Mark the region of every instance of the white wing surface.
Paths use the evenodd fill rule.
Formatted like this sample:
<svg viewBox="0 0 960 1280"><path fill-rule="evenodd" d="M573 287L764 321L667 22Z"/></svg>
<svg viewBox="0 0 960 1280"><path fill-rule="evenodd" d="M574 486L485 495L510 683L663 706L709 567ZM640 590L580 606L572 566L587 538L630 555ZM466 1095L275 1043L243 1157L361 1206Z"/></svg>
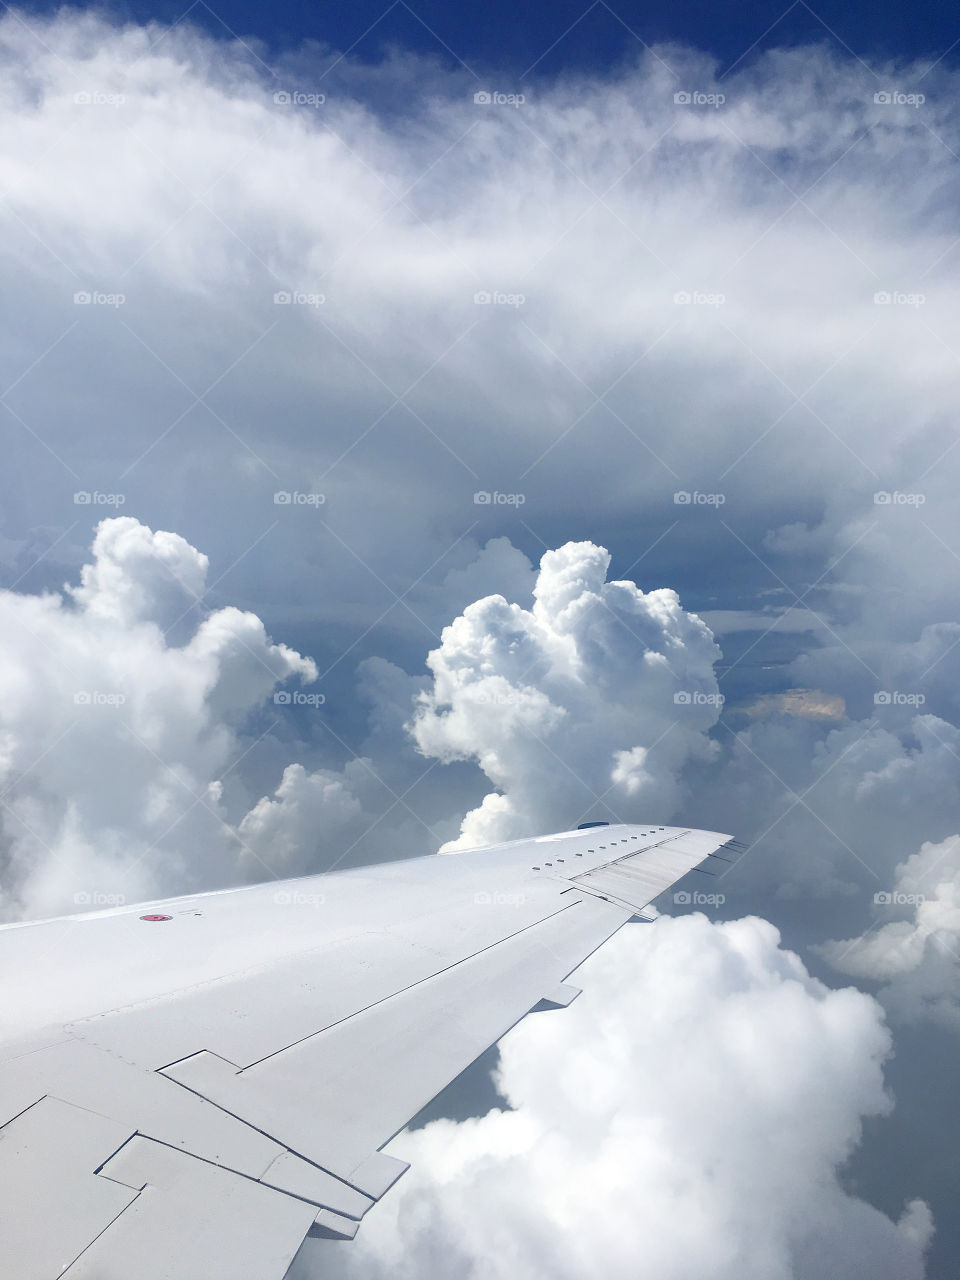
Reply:
<svg viewBox="0 0 960 1280"><path fill-rule="evenodd" d="M281 1280L307 1233L350 1238L365 1213L407 1167L381 1149L424 1105L530 1010L566 1006L579 992L564 979L623 924L729 840L728 835L679 828L617 825L566 832L477 850L0 928L0 1276L27 1280Z"/></svg>

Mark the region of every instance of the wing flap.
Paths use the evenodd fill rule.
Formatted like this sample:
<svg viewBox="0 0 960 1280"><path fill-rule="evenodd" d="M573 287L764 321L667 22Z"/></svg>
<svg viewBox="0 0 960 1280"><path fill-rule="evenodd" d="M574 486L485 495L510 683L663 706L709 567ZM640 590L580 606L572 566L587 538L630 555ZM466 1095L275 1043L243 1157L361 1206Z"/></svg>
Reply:
<svg viewBox="0 0 960 1280"><path fill-rule="evenodd" d="M544 997L556 991L565 976L627 919L629 910L596 900L580 899L560 908L553 916L386 1000L244 1070L211 1053L202 1053L166 1068L164 1074L355 1186L359 1167L445 1086Z"/></svg>
<svg viewBox="0 0 960 1280"><path fill-rule="evenodd" d="M717 833L622 826L556 834L447 858L431 857L353 872L116 910L0 930L0 967L6 965L16 997L0 1016L0 1169L9 1202L0 1218L0 1273L26 1280L176 1280L195 1273L207 1280L280 1280L306 1233L348 1239L365 1213L407 1167L380 1148L445 1086L531 1009L567 1007L578 991L566 980L592 950L728 838Z"/></svg>
<svg viewBox="0 0 960 1280"><path fill-rule="evenodd" d="M274 1278L284 1274L317 1215L315 1206L137 1135L104 1166L101 1183L135 1193L131 1203L64 1273L64 1280L177 1280L200 1275L206 1280L236 1280L240 1276Z"/></svg>
<svg viewBox="0 0 960 1280"><path fill-rule="evenodd" d="M114 1121L46 1096L0 1129L0 1184L4 1189L4 1204L0 1219L0 1254L4 1275L21 1280L49 1280L62 1274L94 1239L104 1232L135 1198L135 1192L96 1176L96 1168L126 1140L127 1131ZM69 1206L69 1212L51 1213L51 1205Z"/></svg>
<svg viewBox="0 0 960 1280"><path fill-rule="evenodd" d="M725 845L729 837L720 833L688 830L668 836L656 845L626 852L600 866L571 877L571 883L631 905L639 912L716 850Z"/></svg>

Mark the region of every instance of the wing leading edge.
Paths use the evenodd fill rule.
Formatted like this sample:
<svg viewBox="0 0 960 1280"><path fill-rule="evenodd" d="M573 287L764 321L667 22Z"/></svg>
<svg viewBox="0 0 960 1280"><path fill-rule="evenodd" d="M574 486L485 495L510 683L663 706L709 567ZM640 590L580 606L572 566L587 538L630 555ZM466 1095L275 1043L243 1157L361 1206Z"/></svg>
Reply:
<svg viewBox="0 0 960 1280"><path fill-rule="evenodd" d="M579 992L565 980L595 949L666 889L728 842L726 834L677 828L621 825L565 832L451 856L427 858L0 929L0 964L15 995L0 1014L0 1178L6 1191L0 1218L0 1272L26 1280L280 1280L307 1233L350 1239L365 1213L407 1168L381 1149L428 1101L532 1009L565 1007Z"/></svg>

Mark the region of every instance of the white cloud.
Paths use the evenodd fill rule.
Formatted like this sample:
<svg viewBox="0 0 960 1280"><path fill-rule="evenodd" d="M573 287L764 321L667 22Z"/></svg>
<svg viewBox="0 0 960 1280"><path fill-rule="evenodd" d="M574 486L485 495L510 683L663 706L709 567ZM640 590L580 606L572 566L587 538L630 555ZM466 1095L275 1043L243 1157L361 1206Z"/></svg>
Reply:
<svg viewBox="0 0 960 1280"><path fill-rule="evenodd" d="M697 111L673 102L679 82L712 88L717 69L697 51L674 47L605 76L539 87L521 112L478 110L469 79L402 57L374 73L347 58L320 84L328 57L308 51L277 71L328 95L321 111L274 104L275 81L239 44L214 41L183 24L162 32L67 10L51 18L4 16L0 44L8 92L3 104L4 260L13 300L2 358L11 383L40 360L11 403L27 424L8 487L12 541L39 524L60 531L75 517L73 490L119 484L154 523L174 528L189 509L193 539L230 564L279 515L265 546L236 565L237 580L291 607L309 567L333 612L381 602L380 581L408 587L479 518L478 540L518 528L516 508L475 507L475 490L520 491L524 521L552 546L576 531L614 548L614 533L646 550L677 517L674 547L706 512L673 505L675 490L722 490L724 519L753 548L773 525L785 529L763 549L775 562L802 544L818 558L811 582L872 523L874 490L907 487L948 448L953 400L952 156L958 145L954 73L936 68L923 112L878 108L858 62L820 47L762 54L724 79L725 109ZM860 549L896 566L890 591L918 585L906 563L927 548L916 622L943 622L949 553L917 523L890 548L888 512ZM950 456L925 481L925 518L948 545L957 544ZM272 492L297 487L325 491L323 518L372 571L366 577L335 538L317 556L318 510L275 511ZM924 276L924 308L874 306L873 292ZM122 290L122 308L73 306L75 290ZM690 555L736 588L738 565L712 560L698 535ZM475 306L476 292L522 290L523 307ZM677 292L722 289L723 306L677 306ZM275 290L324 293L323 305L273 305ZM123 95L115 107L75 101L89 92ZM216 391L191 411L185 389ZM735 537L710 524L725 549L739 555ZM898 80L928 69L897 68Z"/></svg>
<svg viewBox="0 0 960 1280"><path fill-rule="evenodd" d="M894 1017L910 1023L927 1017L956 1030L960 1029L960 1000L958 982L960 963L960 836L955 835L940 843L924 843L918 852L897 867L893 886L879 891L871 927L859 937L826 943L819 949L839 972L884 983L878 995Z"/></svg>
<svg viewBox="0 0 960 1280"><path fill-rule="evenodd" d="M742 610L705 610L701 615L715 635L724 635L740 631L769 633L780 632L824 632L825 622L806 608L795 608L776 611Z"/></svg>
<svg viewBox="0 0 960 1280"><path fill-rule="evenodd" d="M807 974L797 956L781 949L775 928L753 917L717 926L698 914L625 930L582 968L584 995L566 1012L529 1017L502 1042L498 1084L512 1108L458 1124L441 1120L396 1139L391 1149L413 1164L402 1183L368 1216L355 1243L319 1257L328 1275L335 1261L347 1277L443 1275L488 1280L549 1276L564 1280L635 1276L639 1267L663 1280L853 1280L867 1273L879 1280L919 1280L931 1227L929 1209L919 1200L906 1204L899 1225L844 1190L837 1173L858 1141L862 1118L889 1112L881 1070L891 1042L876 1002L853 989L830 991ZM302 1275L310 1274L310 1253L304 1252Z"/></svg>
<svg viewBox="0 0 960 1280"><path fill-rule="evenodd" d="M931 840L944 840L955 827L960 795L957 760L960 755L960 729L934 715L893 713L888 726L881 706L873 719L847 722L833 728L808 716L782 715L758 718L734 737L730 732L720 736L726 749L717 769L693 793L687 820L734 833L757 846L726 880L729 901L748 891L754 904L791 900L808 904L807 936L820 942L824 901L845 897L857 931L875 892L890 888L904 847L913 844L921 833Z"/></svg>
<svg viewBox="0 0 960 1280"><path fill-rule="evenodd" d="M164 631L189 611L203 591L207 559L176 534L153 531L125 516L101 522L79 587L42 596L0 591L0 783L4 791L0 837L5 917L79 910L109 894L135 900L154 893L224 883L238 874L240 846L221 805L223 779L242 753L238 729L279 683L293 676L308 683L316 678L315 664L284 645L272 643L256 615L233 608L218 609L193 626L186 642L174 646ZM271 868L264 860L251 869L267 879Z"/></svg>
<svg viewBox="0 0 960 1280"><path fill-rule="evenodd" d="M496 594L472 603L443 633L441 646L427 657L434 687L420 694L410 729L421 752L445 762L474 760L497 789L466 815L456 847L468 847L569 825L585 813L654 813L661 818L672 816L683 794L678 775L690 757L708 758L713 749L705 733L717 718L720 702L712 664L720 654L705 623L682 608L675 592L665 589L644 593L630 581L608 582L609 552L590 543L570 543L544 554L529 610Z"/></svg>
<svg viewBox="0 0 960 1280"><path fill-rule="evenodd" d="M490 594L499 594L511 601L525 601L533 592L536 580L536 573L527 557L515 547L506 536L489 540L476 557L463 568L449 570L442 584L441 593L445 612L442 621L446 623L452 609L460 609Z"/></svg>
<svg viewBox="0 0 960 1280"><path fill-rule="evenodd" d="M262 797L240 823L239 832L246 850L262 857L274 869L282 868L285 875L306 874L316 869L319 850L334 857L330 870L337 866L337 858L352 847L354 834L365 811L350 784L363 787L368 762L358 760L348 764L343 772L325 769L308 772L300 763L287 766L273 798ZM248 869L255 874L255 864Z"/></svg>
<svg viewBox="0 0 960 1280"><path fill-rule="evenodd" d="M678 83L710 90L717 70L698 52L677 47L648 57L611 75L541 85L522 112L477 112L466 79L403 56L372 70L345 59L328 82L310 49L278 69L306 89L329 89L323 112L274 105L275 82L239 45L65 10L50 18L9 14L0 19L3 267L8 290L0 362L11 420L3 471L1 559L55 586L82 554L68 529L99 511L73 504L75 490L117 490L152 527L188 529L252 613L178 619L204 575L203 557L173 535L166 545L135 532L104 546L77 599L15 605L19 627L34 610L39 643L7 642L0 762L17 784L4 815L4 912L56 910L70 889L142 859L125 883L131 895L200 875L222 878L256 856L295 869L321 802L341 844L379 817L395 851L422 852L477 805L471 762L481 765L490 793L463 833L468 841L578 817L610 785L606 802L751 834L771 829L744 871L759 906L812 893L861 915L868 865L888 885L903 851L956 830L960 652L956 628L955 271L958 78L946 65L876 67L893 85L926 77L923 111L877 107L861 63L820 47L759 54L724 78L725 109L700 113L672 102ZM782 648L804 645L785 682L844 700L851 721L836 733L799 721L752 726L715 771L701 753L709 716L653 741L670 708L636 641L606 661L558 602L530 610L528 563L501 535L526 548L578 537L604 544L642 585L678 584L737 644L740 625L773 626ZM369 668L375 743L339 727L388 788L309 745L264 744L272 759L249 797L226 770L245 746L237 727L268 689L275 656L263 632L312 627L342 674L361 641L414 672L435 628L459 611L417 728L432 761L461 759L407 796L419 768L400 729L417 677ZM86 683L141 685L136 726L175 767L147 766L95 716L58 744L65 721L42 703L70 664ZM766 693L768 646L761 644L731 676ZM563 665L572 650L599 688L593 709ZM922 289L923 306L874 306L875 290ZM323 491L324 506L275 507L275 490ZM122 290L122 308L73 305L81 289ZM522 289L522 307L474 306L475 292ZM275 290L323 291L323 306L274 306ZM873 708L877 689L926 696L926 706ZM676 306L676 291L722 289L722 306ZM720 492L722 507L674 504L676 490ZM516 493L523 507L473 504L475 490ZM924 505L874 504L875 491L920 492ZM630 670L622 708L601 677ZM118 106L77 103L90 90L124 95ZM855 936L859 918L830 923L831 936ZM779 591L774 614L761 606L765 586ZM810 935L823 937L819 905L808 917ZM529 682L514 658L535 657ZM145 637L174 623L166 644Z"/></svg>
<svg viewBox="0 0 960 1280"><path fill-rule="evenodd" d="M68 589L78 606L92 619L103 619L121 626L131 626L143 621L172 625L187 611L192 598L197 599L203 591L209 562L207 557L192 547L178 534L159 531L155 533L134 519L127 517L106 520L99 526L93 548L94 560L81 568L81 586Z"/></svg>

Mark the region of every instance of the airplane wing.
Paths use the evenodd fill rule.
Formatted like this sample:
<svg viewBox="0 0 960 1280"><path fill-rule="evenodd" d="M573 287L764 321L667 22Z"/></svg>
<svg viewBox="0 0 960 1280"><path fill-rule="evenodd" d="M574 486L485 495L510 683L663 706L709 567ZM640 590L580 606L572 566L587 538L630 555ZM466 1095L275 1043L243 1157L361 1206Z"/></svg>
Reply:
<svg viewBox="0 0 960 1280"><path fill-rule="evenodd" d="M564 980L604 941L680 878L728 842L726 834L670 828L611 824L492 847L0 928L0 1188L0 1276L25 1280L280 1280L307 1234L350 1239L365 1213L408 1167L381 1149L438 1092L531 1010L564 1007L580 992Z"/></svg>

